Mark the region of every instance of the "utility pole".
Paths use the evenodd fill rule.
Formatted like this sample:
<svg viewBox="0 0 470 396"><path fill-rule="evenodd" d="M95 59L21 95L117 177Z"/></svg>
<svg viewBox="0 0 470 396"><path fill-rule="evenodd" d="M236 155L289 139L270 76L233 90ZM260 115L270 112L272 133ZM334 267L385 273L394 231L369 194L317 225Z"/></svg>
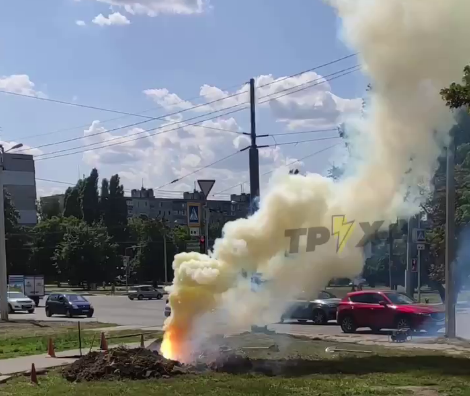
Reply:
<svg viewBox="0 0 470 396"><path fill-rule="evenodd" d="M407 258L407 263L405 273L405 292L408 296L413 297L412 278L412 261L411 256L412 234L413 233L412 226L412 219L410 216L408 219L407 248L406 252Z"/></svg>
<svg viewBox="0 0 470 396"><path fill-rule="evenodd" d="M251 145L249 151L249 159L250 181L251 209L251 215L256 211L256 202L259 198L260 194L259 167L259 157L258 148L256 140L257 137L256 132L256 110L255 87L255 80L251 78L250 83L250 98L251 132Z"/></svg>
<svg viewBox="0 0 470 396"><path fill-rule="evenodd" d="M421 251L422 250L418 249L417 254L417 270L418 282L417 286L418 292L418 301L420 304L421 300ZM418 218L417 227L419 230L421 227L421 213L420 213Z"/></svg>
<svg viewBox="0 0 470 396"><path fill-rule="evenodd" d="M445 306L446 310L445 333L447 338L455 338L456 334L455 311L454 269L455 251L455 185L454 181L455 143L453 134L451 131L450 142L447 151L446 187L446 226L445 249Z"/></svg>
<svg viewBox="0 0 470 396"><path fill-rule="evenodd" d="M7 272L6 257L5 234L4 200L3 174L4 166L4 154L5 154L3 146L0 145L0 156L1 154L0 163L0 316L2 321L8 321L8 291Z"/></svg>
<svg viewBox="0 0 470 396"><path fill-rule="evenodd" d="M394 232L395 226L392 222L389 226L388 245L389 243L389 264L388 268L389 276L389 286L391 290L393 290L392 283L392 271L393 257L394 237Z"/></svg>
<svg viewBox="0 0 470 396"><path fill-rule="evenodd" d="M164 257L164 276L165 284L169 283L168 282L168 270L167 265L168 267L167 256L167 246L166 233L166 229L164 229L163 232L163 239L164 247L163 245Z"/></svg>

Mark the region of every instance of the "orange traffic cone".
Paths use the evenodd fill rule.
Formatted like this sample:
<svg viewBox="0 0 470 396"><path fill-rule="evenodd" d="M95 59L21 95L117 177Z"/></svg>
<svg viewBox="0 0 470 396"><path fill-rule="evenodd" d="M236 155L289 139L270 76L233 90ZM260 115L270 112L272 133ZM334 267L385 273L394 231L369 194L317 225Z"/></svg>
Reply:
<svg viewBox="0 0 470 396"><path fill-rule="evenodd" d="M56 358L54 347L54 346L52 338L49 338L48 347L48 353L49 357Z"/></svg>
<svg viewBox="0 0 470 396"><path fill-rule="evenodd" d="M144 336L145 335L141 334L140 342L140 346L141 348L145 348L144 340Z"/></svg>
<svg viewBox="0 0 470 396"><path fill-rule="evenodd" d="M38 385L38 382L37 375L34 363L32 363L30 378L31 383L37 385Z"/></svg>
<svg viewBox="0 0 470 396"><path fill-rule="evenodd" d="M104 331L101 334L100 349L106 351L108 350L108 346Z"/></svg>

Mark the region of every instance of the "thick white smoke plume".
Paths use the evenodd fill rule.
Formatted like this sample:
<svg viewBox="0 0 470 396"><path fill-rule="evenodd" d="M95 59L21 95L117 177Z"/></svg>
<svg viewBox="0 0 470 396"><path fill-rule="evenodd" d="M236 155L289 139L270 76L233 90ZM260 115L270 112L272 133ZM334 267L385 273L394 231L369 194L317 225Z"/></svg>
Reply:
<svg viewBox="0 0 470 396"><path fill-rule="evenodd" d="M170 296L172 315L165 324L166 333L162 349L165 356L187 361L196 346L195 342L203 336L219 330L209 318L222 306L227 330L237 330L252 324L266 324L279 319L285 302L304 290L313 296L334 277L353 277L361 272L363 263L362 250L354 246L364 236L357 222L381 220L394 221L397 216L411 214L417 210L420 196L416 187L418 183L429 183L436 168L436 162L454 119L439 94L439 90L460 78L462 70L469 60L470 48L469 0L329 0L343 22L343 35L357 52L364 71L370 78L373 89L367 117L355 126L367 143L353 174L338 184L318 175L300 176L276 172L255 216L226 224L223 239L217 240L211 257L194 253L176 255L174 262L175 277ZM285 237L285 230L323 226L332 229L332 215L345 215L347 221L354 220L356 225L341 255L336 252L337 236L331 236L329 242L316 248L314 252L306 253L306 237L301 238L299 254L285 256L290 240ZM252 293L248 281L240 277L242 270L261 273L269 280L261 293ZM201 327L200 317L212 325Z"/></svg>

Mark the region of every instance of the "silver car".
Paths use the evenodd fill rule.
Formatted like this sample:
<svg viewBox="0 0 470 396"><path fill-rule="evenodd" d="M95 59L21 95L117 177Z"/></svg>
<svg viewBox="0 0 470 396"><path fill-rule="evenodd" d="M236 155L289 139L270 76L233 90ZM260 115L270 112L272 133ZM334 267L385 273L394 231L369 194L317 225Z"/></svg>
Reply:
<svg viewBox="0 0 470 396"><path fill-rule="evenodd" d="M310 301L296 301L289 305L288 309L283 314L281 317L281 323L288 320L296 320L301 323L311 321L315 324L326 324L332 320L336 320L337 308L341 300L331 293L323 291L318 294L317 299Z"/></svg>
<svg viewBox="0 0 470 396"><path fill-rule="evenodd" d="M146 299L150 300L155 299L159 300L163 298L163 291L159 289L156 289L151 286L141 285L143 286L136 286L131 289L128 294L128 298L131 300L137 299L140 300Z"/></svg>

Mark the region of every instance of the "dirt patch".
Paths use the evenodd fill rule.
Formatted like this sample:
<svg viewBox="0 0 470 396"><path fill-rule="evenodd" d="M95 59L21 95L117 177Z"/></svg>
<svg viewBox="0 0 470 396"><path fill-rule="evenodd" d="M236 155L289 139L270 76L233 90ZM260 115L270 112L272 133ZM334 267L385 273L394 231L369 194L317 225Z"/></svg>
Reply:
<svg viewBox="0 0 470 396"><path fill-rule="evenodd" d="M140 348L135 349L117 348L104 353L100 352L93 352L81 358L62 371L63 376L69 381L73 382L88 381L106 379L131 379L166 378L188 372L177 362L165 359L158 352Z"/></svg>
<svg viewBox="0 0 470 396"><path fill-rule="evenodd" d="M413 386L407 386L405 387L397 387L397 389L399 389L409 391L413 393L413 396L436 396L443 395L434 388L427 387Z"/></svg>

